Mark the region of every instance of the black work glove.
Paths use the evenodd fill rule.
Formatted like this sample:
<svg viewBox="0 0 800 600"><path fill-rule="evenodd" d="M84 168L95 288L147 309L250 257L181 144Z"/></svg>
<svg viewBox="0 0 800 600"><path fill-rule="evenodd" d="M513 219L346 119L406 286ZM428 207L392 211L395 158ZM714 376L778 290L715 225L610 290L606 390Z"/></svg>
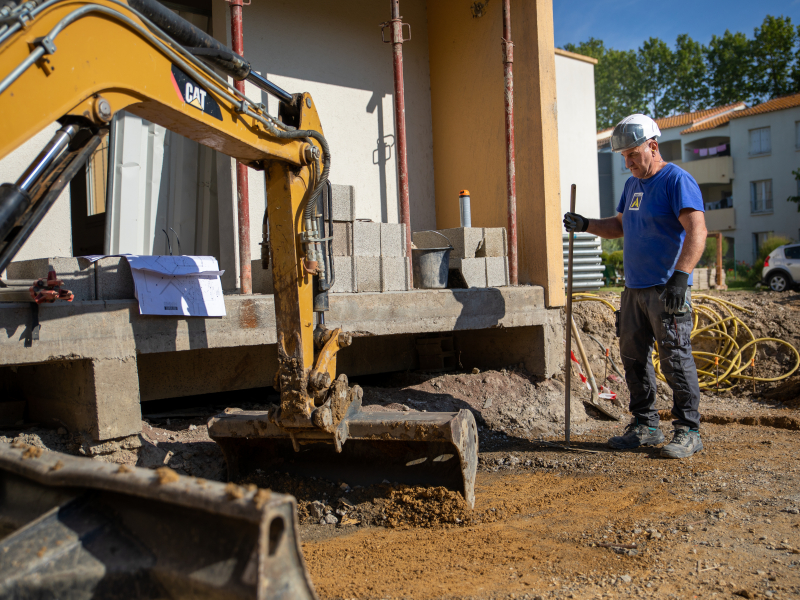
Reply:
<svg viewBox="0 0 800 600"><path fill-rule="evenodd" d="M667 282L664 291L659 295L659 299L664 302L665 312L672 314L680 314L685 312L686 294L688 287L689 274L676 269Z"/></svg>
<svg viewBox="0 0 800 600"><path fill-rule="evenodd" d="M586 232L589 225L589 219L586 218L576 213L568 212L564 216L563 222L566 230L569 232Z"/></svg>

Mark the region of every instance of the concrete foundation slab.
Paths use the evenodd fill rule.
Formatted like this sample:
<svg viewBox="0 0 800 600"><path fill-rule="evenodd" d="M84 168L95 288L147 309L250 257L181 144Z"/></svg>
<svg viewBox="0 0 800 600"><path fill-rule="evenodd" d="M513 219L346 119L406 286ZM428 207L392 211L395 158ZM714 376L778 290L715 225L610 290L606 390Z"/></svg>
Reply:
<svg viewBox="0 0 800 600"><path fill-rule="evenodd" d="M355 192L353 186L332 184L333 221L352 222L355 218Z"/></svg>
<svg viewBox="0 0 800 600"><path fill-rule="evenodd" d="M6 333L0 337L0 398L27 402L32 415L44 425L66 424L71 430L88 432L94 440L115 439L138 432L140 401L271 385L277 363L274 300L273 295L225 296L226 318L170 318L140 315L136 300L104 300L39 306L40 339L26 345L26 332L32 325L32 312L29 303L9 303L0 308L0 325ZM543 288L533 286L495 288L332 294L327 325L356 333L356 341L339 356L339 370L352 375L416 368L416 337L436 331L456 335L463 364L486 368L523 362L536 375L551 375L560 369L563 335L560 310L545 310ZM337 280L343 277L344 268L338 267ZM376 261L380 273L380 258L362 257ZM336 257L346 262L353 257Z"/></svg>
<svg viewBox="0 0 800 600"><path fill-rule="evenodd" d="M27 400L29 420L51 427L65 426L71 433L86 432L95 440L107 440L135 434L141 430L141 417L137 363L135 355L123 358L72 360L27 366L0 368L0 388L4 396Z"/></svg>
<svg viewBox="0 0 800 600"><path fill-rule="evenodd" d="M74 301L90 301L96 299L95 267L88 260L79 258L65 258L58 257L11 262L7 268L7 278L13 280L23 280L33 282L38 279L47 277L50 266L54 268L58 276L64 283L64 287L72 291L75 296Z"/></svg>

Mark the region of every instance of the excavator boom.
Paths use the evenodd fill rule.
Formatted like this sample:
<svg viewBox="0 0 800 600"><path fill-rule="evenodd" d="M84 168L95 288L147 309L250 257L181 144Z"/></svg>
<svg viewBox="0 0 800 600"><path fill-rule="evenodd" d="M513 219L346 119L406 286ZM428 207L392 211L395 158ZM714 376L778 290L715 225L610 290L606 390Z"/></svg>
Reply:
<svg viewBox="0 0 800 600"><path fill-rule="evenodd" d="M361 408L362 390L336 371L337 352L352 342L347 332L324 325L333 280L331 195L328 181L331 155L313 99L308 93L290 94L254 72L249 62L154 0L6 0L0 3L0 114L3 120L0 160L55 120L62 128L18 181L0 186L0 268L2 272L63 189L103 139L114 115L124 110L158 124L265 173L267 204L261 265L272 263L279 360L274 386L281 393L280 405L261 413L226 412L213 419L208 433L223 447L232 479L241 477L248 468L264 468L287 451L321 476L335 477L336 465L348 464L375 479L383 468L391 480L445 485L462 493L472 507L477 456L477 431L472 413L429 413L413 416L403 413L365 413ZM247 80L280 99L278 116L235 89L228 79Z"/></svg>

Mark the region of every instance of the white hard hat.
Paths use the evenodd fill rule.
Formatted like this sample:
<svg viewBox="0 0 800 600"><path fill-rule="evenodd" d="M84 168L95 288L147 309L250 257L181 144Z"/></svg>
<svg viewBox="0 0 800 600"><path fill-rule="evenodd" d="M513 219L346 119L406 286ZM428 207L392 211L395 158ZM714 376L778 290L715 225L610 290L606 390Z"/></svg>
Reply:
<svg viewBox="0 0 800 600"><path fill-rule="evenodd" d="M654 120L647 116L642 114L633 114L625 118L616 125L611 136L611 147L613 152L619 152L636 147L648 140L662 135Z"/></svg>

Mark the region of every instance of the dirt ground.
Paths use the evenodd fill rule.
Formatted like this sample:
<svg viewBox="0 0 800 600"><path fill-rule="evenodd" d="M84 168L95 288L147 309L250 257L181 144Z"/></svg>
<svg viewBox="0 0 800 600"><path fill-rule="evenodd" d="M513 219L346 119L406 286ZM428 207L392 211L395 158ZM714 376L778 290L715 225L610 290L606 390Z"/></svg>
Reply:
<svg viewBox="0 0 800 600"><path fill-rule="evenodd" d="M704 451L685 461L661 460L658 447L621 452L606 447L608 437L620 433L628 419L626 410L607 402L604 406L623 420L614 422L581 402L590 396L573 374L572 449L563 449L563 377L541 381L514 365L499 371L475 372L467 365L466 371L446 374L406 373L360 380L369 410L432 411L472 410L479 425L480 448L475 509L467 509L460 495L441 488L415 488L389 482L365 488L341 482L261 472L247 481L297 496L305 561L322 599L679 598L786 598L800 595L800 481L796 460L800 447L800 374L778 383L742 383L731 392L702 394ZM199 408L144 407L143 435L116 447L92 444L62 429L58 432L29 427L0 431L0 442L20 439L37 446L149 467L167 464L181 473L224 481L225 467L221 452L207 434L206 420L222 407L206 397ZM756 311L755 316L741 315L757 337L777 337L800 347L800 294L728 292L721 297ZM604 346L620 366L611 311L598 303L577 303L574 314L597 378L617 393L623 407L628 407L624 382L605 379ZM759 350L759 376L784 372L794 363L791 355L775 344ZM669 439L671 394L665 385L659 391L662 428ZM262 408L278 398L262 393L239 397L240 408Z"/></svg>

